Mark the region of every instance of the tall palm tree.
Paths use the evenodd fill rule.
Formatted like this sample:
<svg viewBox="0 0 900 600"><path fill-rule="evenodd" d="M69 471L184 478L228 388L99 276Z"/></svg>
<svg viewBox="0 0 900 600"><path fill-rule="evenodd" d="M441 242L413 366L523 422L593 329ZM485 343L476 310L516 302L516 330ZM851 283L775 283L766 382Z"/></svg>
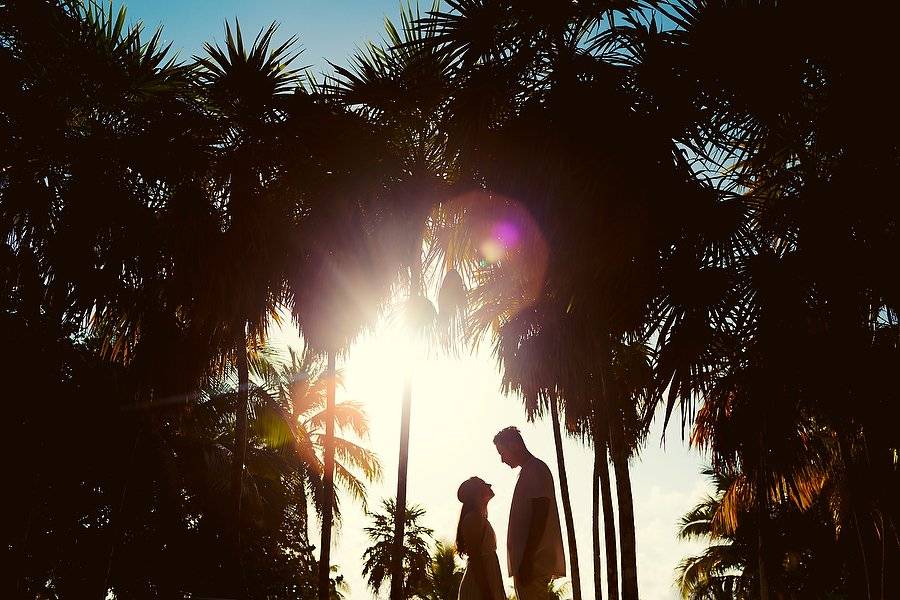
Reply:
<svg viewBox="0 0 900 600"><path fill-rule="evenodd" d="M232 475L232 499L235 518L234 534L235 554L241 576L241 506L243 473L247 444L249 372L246 360L254 345L249 342L264 339L269 318L277 313L285 270L284 258L294 205L266 186L272 183L276 157L273 128L281 120L278 111L279 100L296 85L295 73L285 68L296 56L291 54L294 38L275 48L270 48L277 26L273 24L259 33L249 48L244 45L240 25L236 21L234 33L227 22L225 48L209 43L204 46L205 56L196 57L199 79L218 127L219 145L217 169L227 215L227 227L221 240L223 254L229 258L225 264L218 265L206 283L210 290L209 302L221 302L221 298L228 298L215 319L224 324L234 341L234 355L238 372L238 393ZM236 272L243 285L233 286Z"/></svg>
<svg viewBox="0 0 900 600"><path fill-rule="evenodd" d="M595 595L598 599L602 597L601 564L600 517L602 505L602 514L607 582L607 598L617 598L619 594L616 526L613 508L609 468L608 435L606 426L606 419L601 416L602 405L596 400L591 414L590 431L590 439L593 449L592 506L592 536L594 556L594 567Z"/></svg>
<svg viewBox="0 0 900 600"><path fill-rule="evenodd" d="M880 132L897 130L897 119L879 100L882 82L875 74L881 68L888 31L881 23L872 30L841 39L836 27L795 7L773 3L657 3L676 27L663 35L648 23L623 23L636 73L667 105L687 107L675 132L699 156L697 167L715 178L715 200L672 256L670 273L694 291L673 286L660 335L662 386L671 382L669 404L681 403L693 417L695 400L712 401L698 434L707 440L722 464L739 465L751 482L760 518L768 518L767 506L785 495L802 508L821 482L823 464L841 465L834 473L857 471L857 492L846 498L843 531L847 538L854 589L876 596L897 583L881 578L900 544L884 546L871 535L887 517L883 507L896 504L871 477L893 479L886 467L896 446L872 418L892 392L870 392L886 383L872 365L896 356L896 345L875 343L887 331L895 332L896 296L878 273L893 266L878 249L896 244L896 231L884 225L895 221L897 209L881 203L886 174L895 170L896 150L884 147ZM744 49L712 61L684 60L676 70L658 69L677 55L698 57L736 33L733 25L766 37L803 30L761 50ZM771 529L759 527L758 551L760 595L771 595L769 552ZM859 182L865 182L865 201L840 214L833 210ZM848 42L870 59L863 70L850 66L840 49ZM777 73L769 83L781 93L771 95L748 83L755 73ZM825 457L812 435L824 427L836 435ZM727 421L726 413L744 413L743 427L714 427ZM870 435L877 440L866 460L856 451ZM854 115L875 126L845 125Z"/></svg>
<svg viewBox="0 0 900 600"><path fill-rule="evenodd" d="M338 487L342 487L353 499L362 503L363 509L367 507L366 482L377 481L383 472L380 461L373 452L349 438L333 434L335 483L331 488L323 487L325 444L327 437L325 426L330 414L336 427L341 434L352 433L354 437L363 440L369 436L368 420L362 405L355 401L343 400L328 410L328 395L332 380L337 388L343 384L343 374L338 370L332 379L322 362L311 355L301 359L294 349L289 349L288 361L281 363L263 359L254 365L266 388L272 390L271 402L262 414L256 408L256 417L264 429L257 435L264 435L275 444L290 444L301 461L302 468L299 473L303 530L302 534L306 539L308 522L305 510L307 499L312 500L317 510L321 510L325 495L329 493L336 498ZM332 499L332 506L338 508L338 503Z"/></svg>
<svg viewBox="0 0 900 600"><path fill-rule="evenodd" d="M323 167L326 175L314 174L306 200L308 212L298 233L299 246L292 251L293 265L289 273L290 303L292 312L309 347L327 356L326 378L329 382L325 423L325 489L331 489L334 464L333 423L336 369L338 354L345 352L358 334L375 321L379 306L388 295L397 269L375 235L380 229L379 216L385 214L387 205L382 194L385 179L392 171L384 156L383 146L368 125L316 93L302 92L288 108L287 125ZM333 509L330 496L325 494L322 517L322 541L320 551L320 597L325 598L329 592L330 546ZM331 132L325 136L318 130L309 131L311 122Z"/></svg>
<svg viewBox="0 0 900 600"><path fill-rule="evenodd" d="M609 597L618 597L619 574L617 554L617 541L622 550L621 574L624 588L629 588L628 594L636 594L636 552L633 527L629 512L633 510L632 506L628 460L637 451L646 433L646 424L641 421L642 410L648 403L648 395L652 393L653 382L648 350L642 343L614 343L611 348L601 350L601 363L612 362L607 368L597 368L598 382L590 402L590 412L581 416L572 425L572 430L594 447L593 486L593 543L595 554L595 594L601 594L600 541L600 508L602 502L607 566L607 588ZM609 462L613 462L617 479L617 497L620 513L620 536L617 537L610 485ZM624 446L617 449L618 456L610 456L610 441L616 433L613 428L619 431L616 443ZM621 512L627 514L623 520Z"/></svg>
<svg viewBox="0 0 900 600"><path fill-rule="evenodd" d="M258 246L266 251L243 255L265 263L246 267L257 278L249 288L265 295L246 299L255 311L253 334L264 335L266 319L277 316L275 309L286 293L285 278L290 289L287 298L308 345L326 354L327 382L324 454L323 489L333 488L335 461L334 430L336 359L364 324L372 320L378 302L385 294L385 264L371 244L377 225L378 208L382 154L367 129L313 90L299 87L295 74L284 67L297 55L290 55L293 38L269 52L274 26L260 33L250 50L244 50L239 30L234 40L229 31L226 51L208 48L211 57L202 63L222 92L230 92L229 86L248 86L246 98L230 93L237 118L230 130L238 143L229 166L249 167L248 160L260 161L255 171L238 170L237 177L228 177L232 190L252 192L261 200L246 225L266 228ZM320 594L324 599L332 588L329 580L333 495L325 492L322 497L322 542L320 546ZM218 81L233 72L233 80ZM249 213L235 215L246 219Z"/></svg>
<svg viewBox="0 0 900 600"><path fill-rule="evenodd" d="M623 596L637 597L637 558L632 494L628 461L637 452L647 433L647 423L640 418L646 411L646 406L651 405L654 391L654 383L649 350L643 343L636 341L631 343L619 343L612 346L611 370L604 376L604 384L609 396L611 417L608 422L610 451L614 467L620 523L619 529L622 566L621 571Z"/></svg>
<svg viewBox="0 0 900 600"><path fill-rule="evenodd" d="M439 128L437 116L446 100L449 61L428 42L434 33L431 27L414 26L421 16L418 8L401 6L399 27L390 20L385 21L386 37L382 45L370 43L352 57L349 68L335 66L335 75L326 82L326 90L341 102L377 125L385 134L393 151L400 159L400 169L390 191L394 199L390 231L392 235L391 245L397 253L407 294L404 318L410 338L420 340L435 330L437 311L427 298L427 284L422 262L422 247L429 216L444 194L443 189L451 175L453 160L444 148L446 136ZM395 558L391 598L399 600L402 588L401 557L404 537L412 386L411 373L407 373L402 400L395 525ZM441 316L448 314L447 299L455 295L450 312L455 313L460 304L462 280L449 274L441 290ZM443 319L444 325L452 325L452 319Z"/></svg>
<svg viewBox="0 0 900 600"><path fill-rule="evenodd" d="M575 533L575 529L570 497L567 473L566 469L558 409L558 399L552 395L548 400L551 418L551 423L556 453L558 471L560 482L560 490L563 506L564 517L566 525L567 538L572 580L574 588L580 590L580 571L578 567L578 557Z"/></svg>
<svg viewBox="0 0 900 600"><path fill-rule="evenodd" d="M161 31L144 38L142 24L126 26L126 12L84 1L6 2L0 9L3 62L7 80L3 93L4 135L0 181L4 248L18 272L6 289L22 301L20 316L42 340L47 331L55 332L53 347L66 349L67 358L93 363L100 356L128 366L126 377L142 382L133 389L132 403L167 397L167 387L176 377L154 379L152 338L161 339L154 323L172 324L175 316L160 302L172 264L167 250L172 239L157 217L187 180L191 179L200 136L180 135L173 123L188 127L204 122L189 91L190 69L174 61L161 43ZM65 481L94 479L94 488L113 498L101 540L94 540L103 555L72 562L55 579L66 595L104 595L116 572L127 527L125 521L135 483L131 466L148 450L147 421L130 419L124 430L131 439L120 448L124 461L111 460L95 473L121 470L103 481L86 474L93 459L84 455L84 465L66 464L73 471L51 491L35 476L33 489L65 495ZM112 424L89 407L118 403L119 391L112 387L81 407L99 423ZM71 362L68 368L83 375L89 387L116 368L80 371ZM203 370L190 361L180 374L194 386ZM177 168L160 157L171 151L170 157L189 157ZM91 436L89 422L82 422L81 434ZM82 349L74 345L75 340L89 340ZM53 586L46 577L40 587Z"/></svg>
<svg viewBox="0 0 900 600"><path fill-rule="evenodd" d="M376 235L388 206L382 193L386 179L392 172L381 143L367 124L320 95L302 91L287 108L286 127L302 141L304 151L311 152L325 173L313 173L306 197L305 216L297 235L298 242L290 254L293 262L288 277L291 310L308 346L327 357L326 379L329 383L326 395L324 489L331 489L334 473L333 415L335 410L336 368L338 354L345 352L357 335L376 320L379 305L389 296L390 285L396 273L396 266ZM326 494L323 499L319 596L324 600L329 593L330 552L333 511L331 496ZM324 137L319 127L331 131ZM317 130L309 131L312 122Z"/></svg>

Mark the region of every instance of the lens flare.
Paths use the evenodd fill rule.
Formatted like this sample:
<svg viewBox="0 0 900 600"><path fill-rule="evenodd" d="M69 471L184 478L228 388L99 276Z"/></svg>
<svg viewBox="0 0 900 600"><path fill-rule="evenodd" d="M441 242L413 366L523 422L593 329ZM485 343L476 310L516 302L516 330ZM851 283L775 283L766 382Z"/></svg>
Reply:
<svg viewBox="0 0 900 600"><path fill-rule="evenodd" d="M521 237L521 232L514 222L507 221L501 221L494 224L491 231L492 236L505 248L509 249L518 245Z"/></svg>
<svg viewBox="0 0 900 600"><path fill-rule="evenodd" d="M479 248L484 259L487 264L492 264L496 263L504 257L506 250L505 246L499 241L492 238L488 238L482 242Z"/></svg>
<svg viewBox="0 0 900 600"><path fill-rule="evenodd" d="M496 303L517 310L530 306L537 300L543 288L548 260L547 244L538 224L525 207L515 199L485 191L478 191L461 195L442 205L441 222L445 224L443 229L434 234L445 246L448 254L452 256L474 258L480 268L473 274L476 285L491 283L485 290L497 296Z"/></svg>

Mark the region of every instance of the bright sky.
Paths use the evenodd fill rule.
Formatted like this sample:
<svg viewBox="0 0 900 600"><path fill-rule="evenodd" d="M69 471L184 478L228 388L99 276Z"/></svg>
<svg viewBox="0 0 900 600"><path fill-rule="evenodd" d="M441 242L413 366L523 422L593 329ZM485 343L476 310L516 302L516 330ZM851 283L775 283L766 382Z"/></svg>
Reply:
<svg viewBox="0 0 900 600"><path fill-rule="evenodd" d="M409 502L423 505L427 511L426 525L434 529L437 538L453 540L460 506L455 496L459 483L475 474L493 484L496 495L489 507L489 517L497 533L500 564L505 565L506 522L517 472L500 462L491 438L499 429L511 424L519 427L531 451L549 465L558 483L554 443L549 420L527 424L520 399L499 393L500 374L487 346L477 353L452 357L415 353L408 489ZM678 598L673 585L675 564L698 546L677 542L674 535L676 521L706 493L707 485L698 474L703 462L682 444L677 431L672 431L665 451L660 447L658 430L632 469L641 598L652 600ZM404 356L409 355L395 326L384 322L357 343L339 367L345 370L346 388L338 391L338 400L356 400L365 403L371 426L369 445L381 455L386 477L370 487L370 501L375 509L383 498L395 495ZM592 451L576 440L566 439L564 445L585 599L593 598L591 520L591 497ZM344 521L336 537L333 558L351 585L350 599L371 597L359 572L368 541L362 529L368 521L360 507L344 501Z"/></svg>
<svg viewBox="0 0 900 600"><path fill-rule="evenodd" d="M497 533L501 566L505 564L506 520L517 473L501 463L491 441L496 431L508 425L518 425L531 451L557 472L550 421L527 424L520 399L500 394L497 366L486 346L477 354L456 358L419 356L415 361L408 490L409 502L423 505L427 511L426 525L433 528L440 539L453 539L459 508L455 495L458 483L475 474L493 484L496 495L490 506L490 519ZM304 51L296 66L312 66L315 72L327 69L326 58L341 65L356 46L381 36L384 16L396 17L400 3L381 0L242 0L194 0L190 1L134 0L128 3L130 19L142 19L149 28L164 24L163 36L186 59L199 51L204 41L224 41L224 20L239 17L246 40L273 20L282 23L278 39L297 34ZM660 447L658 426L632 470L641 597L650 600L678 598L673 586L675 565L697 546L675 541L675 521L701 498L708 488L699 473L703 460L686 448L675 423L665 451ZM386 471L384 479L369 488L372 507L395 494L402 379L399 339L389 324L381 324L374 333L359 341L339 367L345 370L346 388L338 391L338 401L352 399L366 403L372 435L368 443L380 456ZM591 491L592 451L573 439L564 442L585 599L594 598L591 547ZM343 502L344 517L331 555L350 585L349 599L372 598L361 575L362 553L368 542L362 529L367 521L362 509L348 501Z"/></svg>

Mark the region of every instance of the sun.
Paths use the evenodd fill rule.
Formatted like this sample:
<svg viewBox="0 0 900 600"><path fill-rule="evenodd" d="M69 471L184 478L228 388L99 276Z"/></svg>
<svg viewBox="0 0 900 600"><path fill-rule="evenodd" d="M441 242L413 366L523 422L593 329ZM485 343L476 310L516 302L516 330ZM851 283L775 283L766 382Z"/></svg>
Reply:
<svg viewBox="0 0 900 600"><path fill-rule="evenodd" d="M403 383L408 376L417 379L417 375L434 366L435 357L430 358L423 342L411 338L395 323L382 319L371 332L364 334L353 345L344 362L339 368L343 369L347 390L364 390L367 397L365 404L372 410L384 409L383 403L390 402L391 407L398 405Z"/></svg>

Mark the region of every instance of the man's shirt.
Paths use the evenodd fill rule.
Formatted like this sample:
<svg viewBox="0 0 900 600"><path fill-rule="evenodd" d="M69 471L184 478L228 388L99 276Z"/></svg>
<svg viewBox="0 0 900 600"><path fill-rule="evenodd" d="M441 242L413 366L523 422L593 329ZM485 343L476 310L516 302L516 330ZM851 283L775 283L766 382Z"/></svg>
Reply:
<svg viewBox="0 0 900 600"><path fill-rule="evenodd" d="M549 510L543 532L535 548L532 573L536 576L563 577L566 572L563 546L553 478L550 470L544 462L532 456L521 467L512 500L508 525L507 546L509 576L516 576L520 568L528 539L533 513L533 499L546 498L549 502Z"/></svg>

